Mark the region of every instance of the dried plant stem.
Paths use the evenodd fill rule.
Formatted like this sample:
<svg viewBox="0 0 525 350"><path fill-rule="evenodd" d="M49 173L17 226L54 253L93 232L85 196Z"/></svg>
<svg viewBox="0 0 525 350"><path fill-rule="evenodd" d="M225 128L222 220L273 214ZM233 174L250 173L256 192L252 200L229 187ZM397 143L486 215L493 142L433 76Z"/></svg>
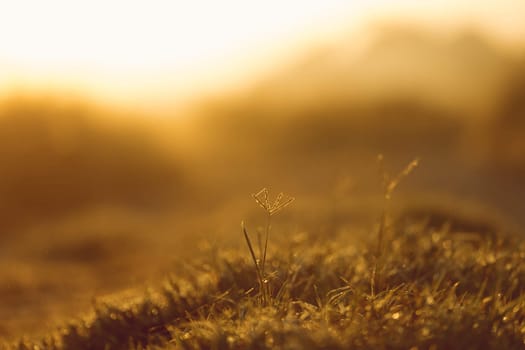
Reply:
<svg viewBox="0 0 525 350"><path fill-rule="evenodd" d="M383 247L383 243L385 239L386 232L388 225L388 216L390 200L389 198L385 198L383 206L379 223L378 234L377 244L376 249L376 256L380 256L382 252Z"/></svg>
<svg viewBox="0 0 525 350"><path fill-rule="evenodd" d="M382 283L381 277L381 271L382 267L381 264L383 245L387 233L391 199L394 191L403 179L409 175L419 164L419 159L417 158L406 165L405 168L394 177L393 177L385 170L384 163L384 157L381 153L378 157L379 168L382 179L383 191L383 199L384 201L377 236L377 243L375 255L373 271L371 279L371 284L377 291ZM374 294L373 289L372 287L372 294Z"/></svg>
<svg viewBox="0 0 525 350"><path fill-rule="evenodd" d="M374 265L371 272L370 287L370 294L374 299L375 295L376 278L377 266L377 259L374 263Z"/></svg>
<svg viewBox="0 0 525 350"><path fill-rule="evenodd" d="M265 279L265 267L267 251L269 235L271 223L271 213L267 213L266 227L265 234L265 242L263 254L262 265L262 270L263 276Z"/></svg>
<svg viewBox="0 0 525 350"><path fill-rule="evenodd" d="M263 252L262 239L262 233L260 229L257 229L257 235L258 251L259 255L257 256L261 257L263 256Z"/></svg>
<svg viewBox="0 0 525 350"><path fill-rule="evenodd" d="M262 296L262 301L265 306L267 303L267 289L264 282L263 274L260 268L248 234L243 222L241 222L241 225L244 236L254 263L259 284L260 288L260 292Z"/></svg>
<svg viewBox="0 0 525 350"><path fill-rule="evenodd" d="M381 283L382 285L381 274L381 261L384 242L388 225L388 218L389 206L390 198L385 197L382 211L379 224L377 242L376 250L375 254L371 285L371 292L374 297L374 289L380 288Z"/></svg>

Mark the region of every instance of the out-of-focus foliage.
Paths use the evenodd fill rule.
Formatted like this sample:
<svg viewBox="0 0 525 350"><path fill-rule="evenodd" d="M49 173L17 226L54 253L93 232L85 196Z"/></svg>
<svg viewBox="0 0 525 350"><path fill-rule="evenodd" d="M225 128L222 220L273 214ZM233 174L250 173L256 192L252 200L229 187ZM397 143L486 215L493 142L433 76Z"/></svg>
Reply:
<svg viewBox="0 0 525 350"><path fill-rule="evenodd" d="M352 40L317 49L286 68L266 77L252 89L226 99L220 99L204 104L202 122L198 129L208 131L207 137L216 137L226 153L230 150L239 151L235 144L251 145L256 149L270 149L296 156L314 153L325 157L337 153L375 153L387 150L397 154L410 152L453 156L459 153L468 158L482 159L490 168L495 157L510 166L524 168L525 160L513 154L520 154L523 129L523 71L525 67L525 50L503 48L472 31L449 35L426 32L416 28L388 26L377 31L370 44L361 52L355 53ZM242 147L248 154L253 148Z"/></svg>
<svg viewBox="0 0 525 350"><path fill-rule="evenodd" d="M150 207L173 200L174 196L181 193L182 170L174 154L168 153L157 144L152 133L132 120L114 120L88 104L65 102L59 99L13 98L0 105L0 220L3 232L29 224L33 220L48 219L95 206L135 206L146 210Z"/></svg>
<svg viewBox="0 0 525 350"><path fill-rule="evenodd" d="M365 48L355 49L351 39L315 49L284 68L264 77L251 88L228 96L208 100L200 106L199 117L194 120L194 132L203 160L215 170L208 179L211 183L222 182L230 192L234 186L244 193L270 180L295 192L327 192L335 174L348 174L359 181L356 191L373 191L377 184L369 165L378 153L384 153L390 161L399 167L417 155L425 164L413 187L418 193L437 192L463 196L498 207L523 224L521 199L524 195L525 165L523 111L525 48L503 46L472 30L453 34L427 32L416 27L387 26L377 31Z"/></svg>

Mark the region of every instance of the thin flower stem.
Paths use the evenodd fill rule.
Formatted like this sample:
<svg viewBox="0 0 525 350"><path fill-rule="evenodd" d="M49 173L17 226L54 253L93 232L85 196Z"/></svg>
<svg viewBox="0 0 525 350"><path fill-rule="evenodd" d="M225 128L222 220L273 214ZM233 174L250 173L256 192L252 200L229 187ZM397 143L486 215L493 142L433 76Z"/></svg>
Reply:
<svg viewBox="0 0 525 350"><path fill-rule="evenodd" d="M257 229L257 236L259 259L259 263L261 258L263 254L262 239L262 233L260 229Z"/></svg>
<svg viewBox="0 0 525 350"><path fill-rule="evenodd" d="M244 234L257 269L259 282L264 305L266 306L270 300L270 285L266 273L266 260L268 247L269 235L271 228L271 217L294 201L294 197L285 196L282 192L278 194L275 200L271 204L269 197L269 190L266 188L262 188L259 192L252 194L252 196L257 204L266 211L266 222L264 244L264 249L263 247L261 238L262 232L258 230L257 238L259 249L259 259L256 258L254 251L246 231L243 225Z"/></svg>
<svg viewBox="0 0 525 350"><path fill-rule="evenodd" d="M270 228L271 222L271 213L268 212L267 215L266 229L265 238L265 243L264 247L262 265L262 269L263 277L265 277L265 266L267 251L269 235Z"/></svg>

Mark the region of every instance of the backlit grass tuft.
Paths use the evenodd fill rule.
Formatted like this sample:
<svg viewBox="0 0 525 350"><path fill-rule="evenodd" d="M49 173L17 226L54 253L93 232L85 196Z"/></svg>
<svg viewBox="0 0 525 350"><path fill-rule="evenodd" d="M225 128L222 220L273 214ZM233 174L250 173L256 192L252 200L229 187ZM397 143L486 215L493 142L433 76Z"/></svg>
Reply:
<svg viewBox="0 0 525 350"><path fill-rule="evenodd" d="M380 272L382 281L372 294L370 287L370 272L375 265L376 237L360 242L350 240L347 235L321 242L317 239L293 240L275 239L275 251L267 261L273 276L272 288L268 290L272 303L261 305L251 257L242 250L221 251L215 256L195 261L185 274L168 278L164 287L137 298L134 302L97 305L91 317L72 321L57 332L37 341L21 341L14 349L240 349L245 348L322 349L523 349L525 345L525 243L516 237L504 236L470 235L468 240L459 232L428 228L413 223L405 227L392 228L388 251L384 253Z"/></svg>

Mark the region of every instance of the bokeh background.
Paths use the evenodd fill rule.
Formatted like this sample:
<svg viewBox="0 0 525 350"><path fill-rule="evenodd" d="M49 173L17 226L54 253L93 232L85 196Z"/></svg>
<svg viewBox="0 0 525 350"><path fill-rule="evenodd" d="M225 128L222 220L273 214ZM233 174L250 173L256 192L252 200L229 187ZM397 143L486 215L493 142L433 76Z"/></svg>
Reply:
<svg viewBox="0 0 525 350"><path fill-rule="evenodd" d="M240 219L255 227L263 219L249 195L265 186L297 197L276 228L320 234L353 226L372 230L382 207L381 180L376 156L384 153L385 167L394 174L414 158L420 157L422 165L401 184L391 208L402 215L433 218L439 225L451 216L467 230L474 227L519 231L525 224L525 23L525 3L521 1L315 1L197 1L186 4L163 1L26 1L0 4L0 299L0 336L8 338L45 331L84 311L96 300L117 291L140 289L179 267L204 247L221 247L238 244Z"/></svg>

